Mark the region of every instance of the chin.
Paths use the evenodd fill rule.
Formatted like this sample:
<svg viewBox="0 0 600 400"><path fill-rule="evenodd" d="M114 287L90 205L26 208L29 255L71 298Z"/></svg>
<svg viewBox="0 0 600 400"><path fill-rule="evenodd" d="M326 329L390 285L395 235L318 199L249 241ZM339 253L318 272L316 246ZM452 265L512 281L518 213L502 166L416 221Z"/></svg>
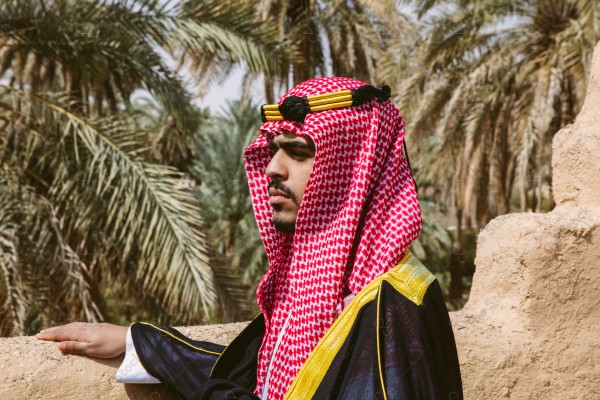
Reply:
<svg viewBox="0 0 600 400"><path fill-rule="evenodd" d="M276 230L280 232L293 234L295 231L295 220L287 220L276 218L273 219L273 224Z"/></svg>

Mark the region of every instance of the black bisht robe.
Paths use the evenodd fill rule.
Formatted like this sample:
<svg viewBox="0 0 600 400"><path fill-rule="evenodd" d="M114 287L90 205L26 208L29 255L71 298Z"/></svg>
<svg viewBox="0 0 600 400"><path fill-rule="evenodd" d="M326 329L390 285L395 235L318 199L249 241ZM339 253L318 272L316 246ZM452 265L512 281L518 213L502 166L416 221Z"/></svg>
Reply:
<svg viewBox="0 0 600 400"><path fill-rule="evenodd" d="M412 256L407 261L367 285L354 299L330 328L313 351L299 372L286 395L285 399L316 399L457 400L463 398L460 371L454 338L448 314L438 282L421 263ZM256 385L257 357L264 332L264 320L262 314L257 317L226 347L206 342L191 340L172 328L161 328L145 323L132 324L132 338L141 363L148 372L165 384L178 399L260 399L253 392Z"/></svg>

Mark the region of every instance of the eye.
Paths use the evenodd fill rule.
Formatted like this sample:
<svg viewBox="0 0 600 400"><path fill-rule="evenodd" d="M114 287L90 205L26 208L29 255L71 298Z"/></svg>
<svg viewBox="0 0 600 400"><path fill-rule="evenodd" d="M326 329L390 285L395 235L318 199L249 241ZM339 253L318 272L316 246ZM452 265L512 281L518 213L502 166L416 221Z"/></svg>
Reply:
<svg viewBox="0 0 600 400"><path fill-rule="evenodd" d="M290 151L289 154L291 157L297 160L302 161L308 158L310 156L307 154L302 152Z"/></svg>

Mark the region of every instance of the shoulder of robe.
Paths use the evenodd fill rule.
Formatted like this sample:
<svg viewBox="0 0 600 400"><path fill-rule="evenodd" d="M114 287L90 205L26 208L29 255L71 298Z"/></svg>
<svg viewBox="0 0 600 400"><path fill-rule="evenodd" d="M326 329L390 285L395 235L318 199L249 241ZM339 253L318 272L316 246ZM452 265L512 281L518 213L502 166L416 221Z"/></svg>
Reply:
<svg viewBox="0 0 600 400"><path fill-rule="evenodd" d="M408 251L395 268L382 275L379 279L388 283L397 291L417 305L421 305L424 297L430 284L437 278L411 253Z"/></svg>

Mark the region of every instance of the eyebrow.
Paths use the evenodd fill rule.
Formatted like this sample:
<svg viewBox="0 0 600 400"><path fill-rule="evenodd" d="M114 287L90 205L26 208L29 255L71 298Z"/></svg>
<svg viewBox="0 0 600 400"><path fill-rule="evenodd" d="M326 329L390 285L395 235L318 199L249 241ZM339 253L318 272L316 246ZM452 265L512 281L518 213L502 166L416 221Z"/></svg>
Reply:
<svg viewBox="0 0 600 400"><path fill-rule="evenodd" d="M268 148L271 150L275 150L281 148L285 150L293 149L300 150L304 150L313 152L315 151L314 147L306 143L301 142L289 139L282 139L279 143L275 143L274 139L271 139L268 144Z"/></svg>

